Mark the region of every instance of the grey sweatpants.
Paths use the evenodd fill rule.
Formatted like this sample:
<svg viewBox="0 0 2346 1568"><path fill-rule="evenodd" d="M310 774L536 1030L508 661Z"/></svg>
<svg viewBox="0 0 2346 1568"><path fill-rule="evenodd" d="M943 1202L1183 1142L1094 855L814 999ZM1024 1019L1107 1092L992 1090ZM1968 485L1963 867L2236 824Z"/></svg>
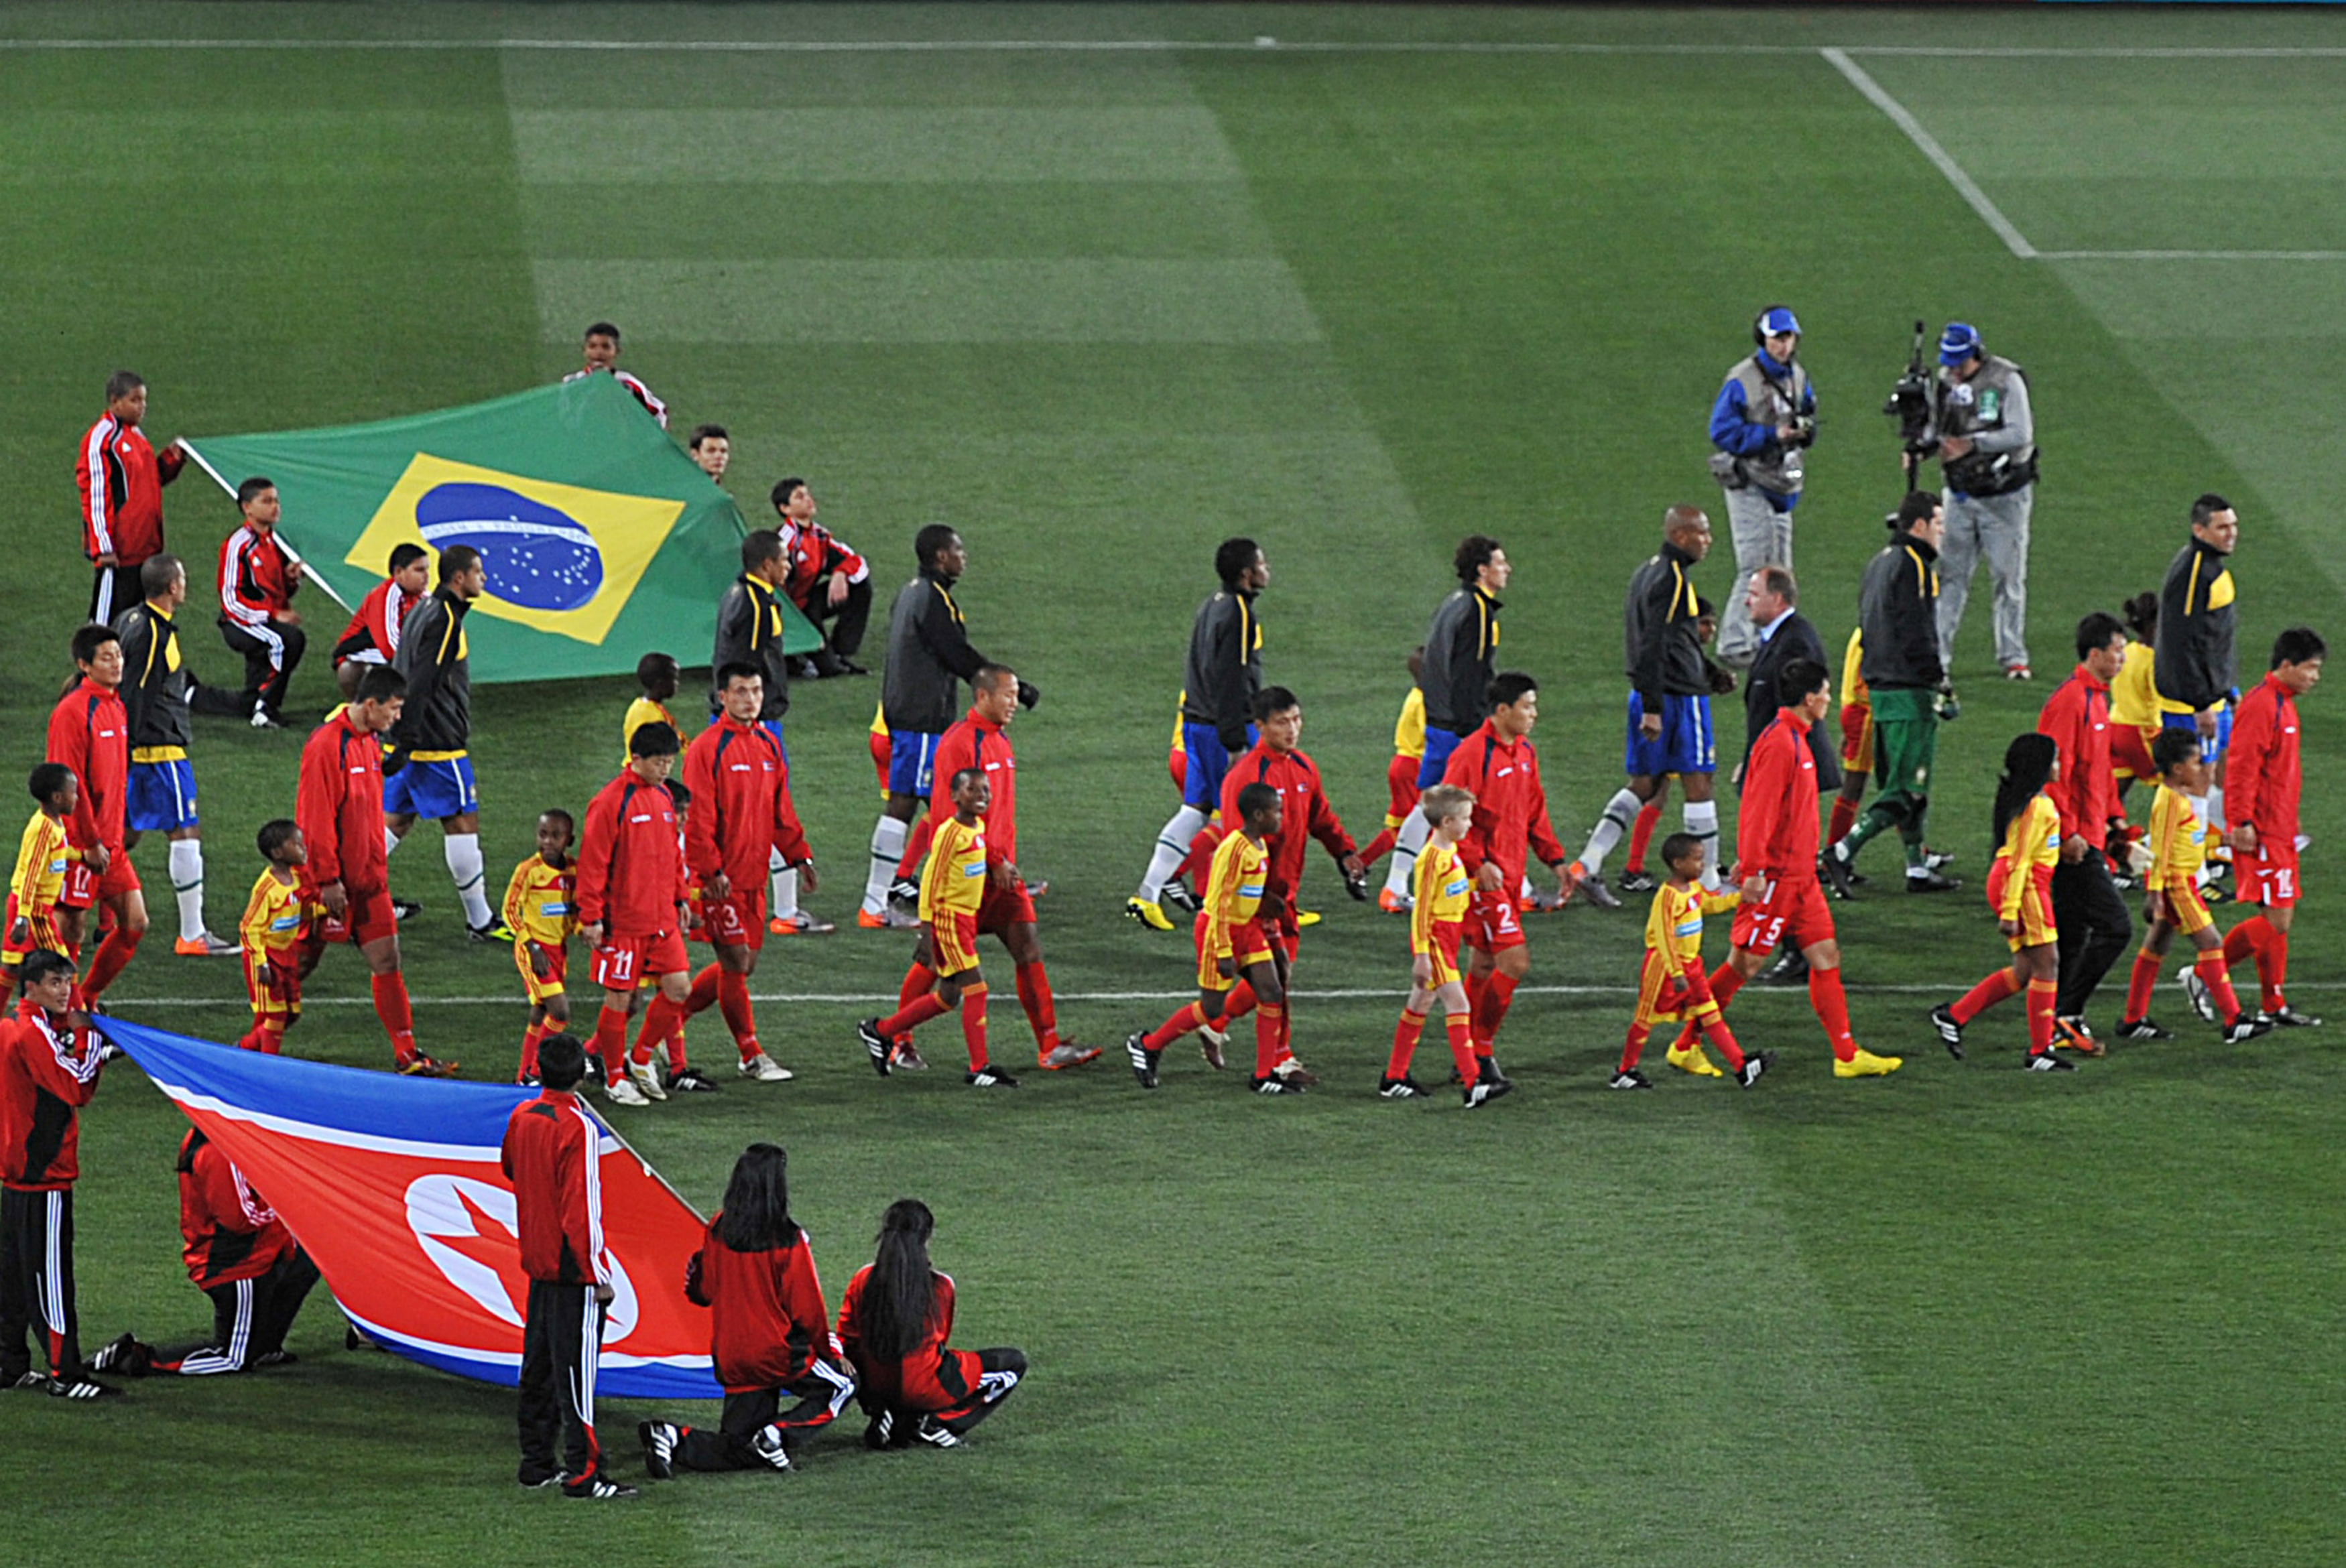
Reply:
<svg viewBox="0 0 2346 1568"><path fill-rule="evenodd" d="M1943 494L1946 534L1940 549L1940 586L1936 613L1942 666L1953 671L1953 645L1964 616L1973 575L1983 558L1988 566L1994 588L1993 630L1997 662L2003 669L2029 665L2025 636L2027 561L2034 484L1992 498Z"/></svg>
<svg viewBox="0 0 2346 1568"><path fill-rule="evenodd" d="M1762 489L1749 487L1723 491L1736 562L1736 576L1726 603L1719 606L1720 621L1716 655L1723 664L1747 669L1760 651L1759 632L1750 621L1745 597L1750 577L1760 569L1772 564L1789 568L1792 565L1792 512L1776 510Z"/></svg>

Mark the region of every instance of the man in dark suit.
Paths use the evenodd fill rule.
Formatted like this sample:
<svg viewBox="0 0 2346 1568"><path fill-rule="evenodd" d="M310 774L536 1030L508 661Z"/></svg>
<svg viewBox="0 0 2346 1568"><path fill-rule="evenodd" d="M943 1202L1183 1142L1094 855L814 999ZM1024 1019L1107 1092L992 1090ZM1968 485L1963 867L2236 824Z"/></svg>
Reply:
<svg viewBox="0 0 2346 1568"><path fill-rule="evenodd" d="M1798 585L1790 568L1769 565L1751 575L1746 595L1746 606L1760 644L1746 677L1744 691L1747 718L1745 762L1754 739L1775 717L1782 700L1779 688L1779 672L1794 660L1811 660L1831 669L1821 637L1812 624L1797 608ZM1809 734L1821 794L1839 790L1841 779L1838 756L1822 726L1811 726ZM1788 947L1780 962L1761 977L1764 984L1804 983L1808 968L1798 949ZM1739 786L1743 769L1739 765L1736 776Z"/></svg>

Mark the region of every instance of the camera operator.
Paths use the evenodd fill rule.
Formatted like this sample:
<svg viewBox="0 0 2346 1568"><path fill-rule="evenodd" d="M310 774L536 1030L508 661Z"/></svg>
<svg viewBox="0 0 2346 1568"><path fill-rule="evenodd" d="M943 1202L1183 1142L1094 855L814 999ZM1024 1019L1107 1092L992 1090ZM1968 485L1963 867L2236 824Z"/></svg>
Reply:
<svg viewBox="0 0 2346 1568"><path fill-rule="evenodd" d="M1950 322L1939 341L1940 375L1933 392L1931 429L1942 464L1946 523L1937 622L1941 663L1952 671L1953 642L1964 616L1974 572L1984 556L1993 580L1994 654L2007 678L2023 681L2032 677L2025 638L2027 556L2037 458L2027 378L2019 364L1986 352L1977 330L1964 322Z"/></svg>
<svg viewBox="0 0 2346 1568"><path fill-rule="evenodd" d="M1715 647L1720 662L1747 669L1761 645L1746 602L1749 578L1769 564L1790 567L1792 562L1792 513L1800 497L1804 473L1803 451L1814 439L1816 398L1806 371L1795 361L1801 329L1790 308L1778 303L1763 310L1751 323L1755 352L1729 369L1710 413L1711 470L1723 487L1737 568Z"/></svg>

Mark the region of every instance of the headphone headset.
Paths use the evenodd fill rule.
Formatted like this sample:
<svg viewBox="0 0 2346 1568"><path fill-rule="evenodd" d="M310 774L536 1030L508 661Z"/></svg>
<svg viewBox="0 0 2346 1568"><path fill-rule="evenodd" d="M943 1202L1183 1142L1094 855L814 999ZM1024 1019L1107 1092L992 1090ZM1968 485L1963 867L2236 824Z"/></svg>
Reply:
<svg viewBox="0 0 2346 1568"><path fill-rule="evenodd" d="M1765 306L1752 320L1752 340L1756 347L1765 347L1764 323L1768 315L1777 310L1790 310L1788 305L1779 302Z"/></svg>

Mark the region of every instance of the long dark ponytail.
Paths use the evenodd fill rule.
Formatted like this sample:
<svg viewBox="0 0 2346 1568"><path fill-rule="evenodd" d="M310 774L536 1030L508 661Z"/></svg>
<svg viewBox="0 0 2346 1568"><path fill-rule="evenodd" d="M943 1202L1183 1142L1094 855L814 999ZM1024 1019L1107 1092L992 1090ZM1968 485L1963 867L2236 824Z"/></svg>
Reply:
<svg viewBox="0 0 2346 1568"><path fill-rule="evenodd" d="M2057 744L2051 737L2034 731L2016 736L2007 748L1994 800L1993 847L1999 850L2004 845L2011 823L2049 781L2058 757Z"/></svg>
<svg viewBox="0 0 2346 1568"><path fill-rule="evenodd" d="M892 1204L883 1217L873 1265L862 1292L862 1338L875 1359L896 1362L910 1354L926 1337L934 1304L934 1278L927 1249L935 1222L931 1209L918 1199L903 1198Z"/></svg>
<svg viewBox="0 0 2346 1568"><path fill-rule="evenodd" d="M749 1145L738 1159L729 1179L718 1227L719 1238L734 1251L767 1251L786 1248L798 1241L800 1233L789 1211L786 1152L779 1145L762 1142Z"/></svg>

